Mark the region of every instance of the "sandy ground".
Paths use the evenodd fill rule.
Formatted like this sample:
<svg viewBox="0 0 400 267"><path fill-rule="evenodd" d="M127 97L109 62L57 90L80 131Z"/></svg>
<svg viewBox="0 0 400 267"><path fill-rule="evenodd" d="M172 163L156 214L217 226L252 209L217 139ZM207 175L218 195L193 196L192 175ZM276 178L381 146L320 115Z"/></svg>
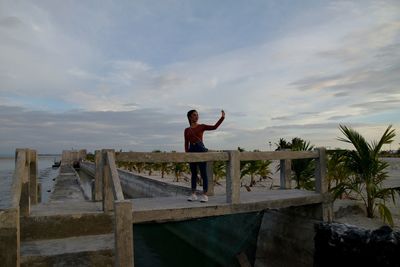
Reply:
<svg viewBox="0 0 400 267"><path fill-rule="evenodd" d="M334 210L337 215L335 221L369 229L375 229L386 224L379 217L377 210L376 213L376 218L371 219L366 217L363 205L363 203L352 200L336 200L334 203ZM280 173L275 171L276 169L277 161L274 161L271 166L272 173L268 179L261 180L257 176L256 180L257 182L255 186L249 187L250 181L250 177L243 177L241 180L241 191L261 191L278 189L280 182ZM139 174L142 176L161 181L190 188L190 174L184 174L177 182L175 177L171 174L168 174L162 179L160 173L154 172L150 176L146 171ZM390 178L388 179L388 183L400 181L400 159L386 159L390 164L388 171ZM394 229L400 230L400 197L397 197L394 204L391 200L387 205L391 210L394 222ZM216 195L225 194L225 180L220 180L214 187L214 191ZM198 190L202 187L198 185Z"/></svg>

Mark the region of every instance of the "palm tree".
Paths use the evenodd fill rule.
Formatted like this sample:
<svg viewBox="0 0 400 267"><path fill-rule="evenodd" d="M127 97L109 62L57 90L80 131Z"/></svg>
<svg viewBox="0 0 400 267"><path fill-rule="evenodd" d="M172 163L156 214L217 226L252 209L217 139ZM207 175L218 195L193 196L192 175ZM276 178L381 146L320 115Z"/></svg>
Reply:
<svg viewBox="0 0 400 267"><path fill-rule="evenodd" d="M309 190L313 190L315 187L314 177L315 175L315 161L312 159L297 159L292 161L292 169L294 178L296 182L296 188L303 188ZM314 145L310 145L310 142L297 137L292 139L291 146L291 151L310 151L314 149Z"/></svg>
<svg viewBox="0 0 400 267"><path fill-rule="evenodd" d="M218 182L221 178L226 177L226 162L222 161L215 161L213 164L213 173L214 181L217 185L218 183Z"/></svg>
<svg viewBox="0 0 400 267"><path fill-rule="evenodd" d="M310 190L313 190L315 187L314 177L315 163L312 159L297 159L292 161L291 169L292 171L292 179L296 181L296 189L302 188ZM279 142L276 150L286 150L288 149L294 151L308 151L313 150L314 146L309 144L311 143L302 139L298 137L294 137L291 142L287 142L284 138L280 138ZM276 170L279 171L280 169L280 164Z"/></svg>
<svg viewBox="0 0 400 267"><path fill-rule="evenodd" d="M336 197L344 193L353 193L363 201L367 212L367 217L373 218L375 209L378 208L380 214L383 219L393 225L391 212L384 203L391 197L394 201L394 195L398 189L392 188L384 188L382 183L387 177L386 167L388 167L388 163L383 161L378 158L379 153L383 145L392 143L395 136L395 132L391 125L386 129L379 141L367 142L364 137L354 130L345 126L340 125L340 129L346 138L338 138L338 140L352 144L356 150L346 151L346 166L351 172L350 178L336 185L333 191Z"/></svg>
<svg viewBox="0 0 400 267"><path fill-rule="evenodd" d="M172 166L175 178L176 178L176 182L179 182L179 179L183 174L188 172L188 167L186 163L178 162L176 162L172 164Z"/></svg>
<svg viewBox="0 0 400 267"><path fill-rule="evenodd" d="M256 184L255 180L255 176L257 173L259 169L259 167L257 163L259 161L252 160L254 161L243 161L243 166L241 170L241 178L245 176L246 175L250 175L250 182L249 186L251 187Z"/></svg>
<svg viewBox="0 0 400 267"><path fill-rule="evenodd" d="M153 170L155 167L154 163L153 163L147 162L149 163L145 163L144 168L147 172L148 170L148 176L151 176L153 172Z"/></svg>
<svg viewBox="0 0 400 267"><path fill-rule="evenodd" d="M276 148L277 151L286 149L290 149L292 145L291 144L291 143L286 141L284 138L280 138L279 142L274 144L277 146L277 150Z"/></svg>
<svg viewBox="0 0 400 267"><path fill-rule="evenodd" d="M340 150L336 149L338 150L327 151L328 158L327 165L327 171L328 189L330 190L331 188L344 181L350 176L350 172L349 171L346 167L346 158L345 154L346 150Z"/></svg>
<svg viewBox="0 0 400 267"><path fill-rule="evenodd" d="M145 166L145 163L143 162L135 162L133 165L133 169L139 173L140 174Z"/></svg>

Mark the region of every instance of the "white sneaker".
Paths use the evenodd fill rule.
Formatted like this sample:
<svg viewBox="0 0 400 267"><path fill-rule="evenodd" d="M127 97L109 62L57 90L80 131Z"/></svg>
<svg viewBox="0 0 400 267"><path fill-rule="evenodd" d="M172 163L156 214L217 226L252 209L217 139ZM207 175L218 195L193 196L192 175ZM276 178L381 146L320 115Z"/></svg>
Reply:
<svg viewBox="0 0 400 267"><path fill-rule="evenodd" d="M203 195L200 196L200 202L204 202L202 203L207 202L208 202L208 196L203 194Z"/></svg>
<svg viewBox="0 0 400 267"><path fill-rule="evenodd" d="M187 200L190 201L196 201L198 199L196 195L197 194L191 194Z"/></svg>

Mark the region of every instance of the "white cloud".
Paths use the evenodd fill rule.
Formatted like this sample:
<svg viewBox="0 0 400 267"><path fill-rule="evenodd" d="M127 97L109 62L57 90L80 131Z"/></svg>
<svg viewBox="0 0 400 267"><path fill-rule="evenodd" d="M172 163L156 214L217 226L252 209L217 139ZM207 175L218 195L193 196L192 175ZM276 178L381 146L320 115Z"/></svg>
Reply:
<svg viewBox="0 0 400 267"><path fill-rule="evenodd" d="M29 110L65 111L79 115L92 114L91 121L103 120L95 116L110 116L114 112L140 117L125 119L143 123L142 116L158 121L160 115L165 128L143 127L143 137L134 129L127 130L123 124L107 121L106 126L114 130L115 140L108 145L127 142L144 149L154 143L151 138L168 143L169 147L180 148L181 129L169 132L171 125L186 126L185 112L193 107L199 110L203 122L215 122L221 108L227 110L227 119L221 132L212 133L207 139L211 145L225 147L235 144L245 147L266 146L266 139L295 136L313 137L318 142L336 143L334 136L339 123L363 123L370 128L361 128L369 133L377 130L372 125L382 125L387 114L398 114L400 57L400 6L397 1L362 2L335 1L325 4L284 6L262 1L246 6L235 5L228 13L215 4L212 10L204 3L182 2L164 3L112 3L102 0L92 7L90 3L74 2L20 2L8 1L0 3L0 105L24 107L23 115L29 115ZM84 122L74 126L73 133L80 135L85 132ZM63 126L44 119L43 128ZM254 10L261 5L272 5L274 9ZM321 125L317 132L308 131L314 125ZM89 126L94 132L103 123ZM11 145L18 141L14 137L8 141ZM9 124L8 133L16 125ZM35 134L42 135L37 127ZM28 122L20 121L18 127ZM211 11L202 13L198 9ZM283 20L281 14L288 14Z"/></svg>

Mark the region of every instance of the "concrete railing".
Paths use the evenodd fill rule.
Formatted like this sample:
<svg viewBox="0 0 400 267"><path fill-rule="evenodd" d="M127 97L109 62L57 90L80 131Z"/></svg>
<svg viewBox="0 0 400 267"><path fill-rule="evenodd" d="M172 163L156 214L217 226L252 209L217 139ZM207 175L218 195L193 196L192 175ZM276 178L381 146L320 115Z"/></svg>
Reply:
<svg viewBox="0 0 400 267"><path fill-rule="evenodd" d="M240 203L240 161L263 160L280 160L280 166L281 176L280 185L281 189L290 189L291 185L291 160L296 159L306 159L310 158L316 160L315 180L317 193L322 194L327 193L326 171L326 155L325 148L319 148L313 151L285 151L263 152L240 152L236 150L220 152L196 153L181 153L173 152L169 153L137 152L122 152L115 154L114 150L108 150L104 149L95 153L95 171L94 200L103 200L103 209L105 213L114 210L115 222L115 240L116 266L133 266L133 244L132 221L132 203L124 199L115 161L126 162L162 163L163 162L173 163L182 162L202 162L227 161L226 180L226 202L232 204ZM323 220L328 221L332 213L328 202L325 207L323 202L322 206Z"/></svg>
<svg viewBox="0 0 400 267"><path fill-rule="evenodd" d="M38 166L37 151L30 149L17 149L15 156L15 169L12 180L11 192L11 201L10 206L0 210L0 261L2 266L20 266L20 216L28 216L30 213L30 205L38 203L38 187L37 176Z"/></svg>
<svg viewBox="0 0 400 267"><path fill-rule="evenodd" d="M311 158L316 160L316 170L315 174L316 192L323 194L327 192L327 183L325 178L326 174L326 155L325 148L318 148L313 151L284 151L262 152L240 152L236 150L220 152L194 153L188 153L174 152L170 153L122 152L116 154L116 160L120 162L136 162L155 163L168 162L172 163L183 162L204 162L211 163L215 161L227 161L226 196L227 203L240 203L240 161L263 160L280 160L280 185L281 189L291 189L291 161L295 159L307 159Z"/></svg>
<svg viewBox="0 0 400 267"><path fill-rule="evenodd" d="M114 211L114 223L115 245L115 266L134 266L133 257L133 240L132 217L132 202L124 199L122 188L115 162L115 151L104 149L100 151L96 151L95 186L95 200L102 200L103 206L103 212L108 213Z"/></svg>

